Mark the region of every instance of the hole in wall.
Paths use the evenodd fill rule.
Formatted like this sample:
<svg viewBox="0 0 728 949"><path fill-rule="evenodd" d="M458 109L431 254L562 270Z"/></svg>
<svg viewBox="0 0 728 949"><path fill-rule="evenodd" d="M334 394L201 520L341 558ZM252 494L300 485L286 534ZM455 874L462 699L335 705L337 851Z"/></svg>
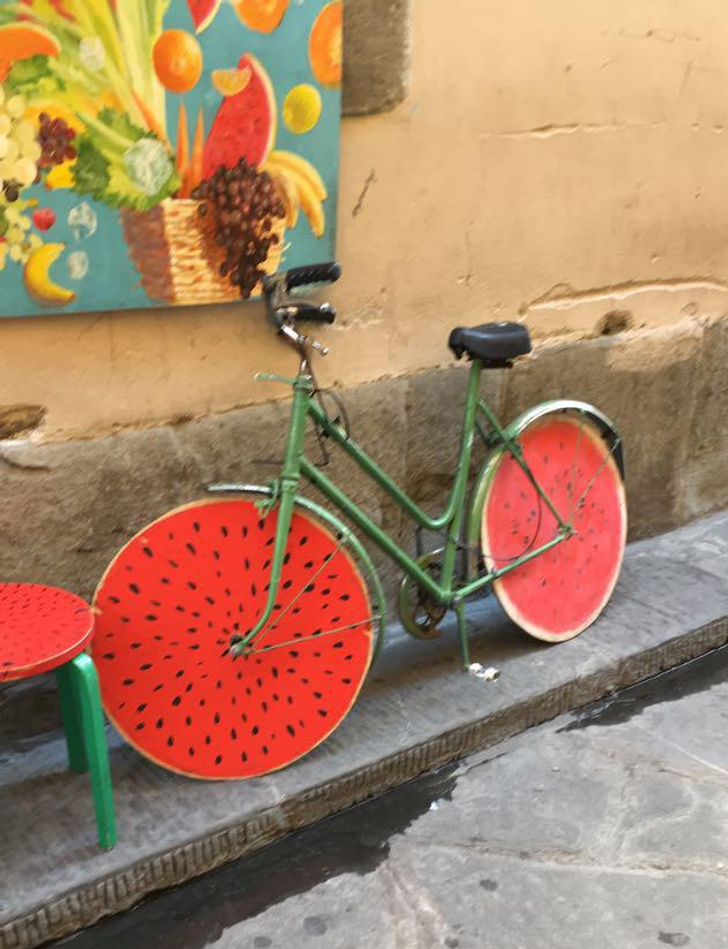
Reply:
<svg viewBox="0 0 728 949"><path fill-rule="evenodd" d="M628 311L615 310L607 313L599 320L596 326L596 334L602 336L613 336L627 331L633 328L635 322L632 313Z"/></svg>
<svg viewBox="0 0 728 949"><path fill-rule="evenodd" d="M0 405L0 440L26 435L40 427L46 415L47 410L44 406L24 404L5 406Z"/></svg>

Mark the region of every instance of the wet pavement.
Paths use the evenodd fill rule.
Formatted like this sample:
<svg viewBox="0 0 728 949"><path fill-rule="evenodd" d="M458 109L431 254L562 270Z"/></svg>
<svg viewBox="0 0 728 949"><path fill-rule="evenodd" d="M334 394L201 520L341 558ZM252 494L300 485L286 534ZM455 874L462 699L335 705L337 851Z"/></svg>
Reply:
<svg viewBox="0 0 728 949"><path fill-rule="evenodd" d="M642 947L683 946L717 949L728 946L728 744L724 739L728 717L728 646L702 658L480 753L304 830L204 878L152 898L131 911L53 945L70 949L245 949L276 949L280 947L419 949L442 946L451 949L582 949L585 945Z"/></svg>

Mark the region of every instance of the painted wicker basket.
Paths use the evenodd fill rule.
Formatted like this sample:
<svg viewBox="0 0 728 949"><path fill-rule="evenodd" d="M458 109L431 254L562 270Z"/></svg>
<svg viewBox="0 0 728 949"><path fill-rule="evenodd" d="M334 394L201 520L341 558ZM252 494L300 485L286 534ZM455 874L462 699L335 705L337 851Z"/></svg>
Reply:
<svg viewBox="0 0 728 949"><path fill-rule="evenodd" d="M214 239L214 223L210 216L200 217L198 211L199 201L187 199L167 199L148 212L121 210L121 224L131 259L141 276L142 286L150 298L171 304L192 305L239 300L239 292L230 283L229 279L220 275L220 266L225 258L224 250L217 245ZM274 229L279 242L273 245L263 268L266 273L274 273L281 263L284 247L285 220L279 220Z"/></svg>

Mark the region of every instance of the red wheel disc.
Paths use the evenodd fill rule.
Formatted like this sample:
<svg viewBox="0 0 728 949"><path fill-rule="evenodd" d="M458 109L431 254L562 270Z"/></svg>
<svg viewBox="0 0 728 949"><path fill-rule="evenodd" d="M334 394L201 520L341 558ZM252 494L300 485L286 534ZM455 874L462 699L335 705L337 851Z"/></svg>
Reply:
<svg viewBox="0 0 728 949"><path fill-rule="evenodd" d="M93 614L88 604L73 594L62 589L29 583L0 584L0 681L30 677L55 668L69 661L82 652L91 638L94 628Z"/></svg>
<svg viewBox="0 0 728 949"><path fill-rule="evenodd" d="M494 581L493 588L507 614L524 630L543 641L559 641L572 638L593 623L606 605L618 578L626 540L626 503L621 476L606 443L585 419L564 414L551 415L527 427L518 439L531 472L565 522L573 518L575 535ZM513 455L503 451L495 459L483 511L482 542L487 569L499 569L554 539L558 523Z"/></svg>
<svg viewBox="0 0 728 949"><path fill-rule="evenodd" d="M246 634L254 626L266 603L277 516L275 511L264 518L253 502L238 500L199 502L169 513L133 538L110 565L96 593L97 620L94 656L99 672L104 707L118 729L140 752L165 767L198 778L228 779L261 775L289 764L324 740L347 714L361 687L372 657L373 623L365 582L339 540L305 513L293 514L276 608L252 655L232 657L230 637Z"/></svg>

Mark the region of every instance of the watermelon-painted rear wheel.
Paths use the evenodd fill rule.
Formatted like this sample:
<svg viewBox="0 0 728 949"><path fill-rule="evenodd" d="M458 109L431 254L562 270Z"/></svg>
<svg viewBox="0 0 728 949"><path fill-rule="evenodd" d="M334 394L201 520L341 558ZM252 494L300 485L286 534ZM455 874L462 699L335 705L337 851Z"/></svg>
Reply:
<svg viewBox="0 0 728 949"><path fill-rule="evenodd" d="M94 649L105 710L120 732L141 753L168 769L198 778L227 779L258 776L290 764L320 743L339 725L355 701L371 661L376 624L364 579L344 543L308 513L298 511L293 515L279 590L272 618L255 641L251 654L234 657L230 651L231 638L245 636L254 626L266 603L278 512L264 516L251 500L210 500L179 508L146 527L121 550L101 581L95 597L97 616Z"/></svg>
<svg viewBox="0 0 728 949"><path fill-rule="evenodd" d="M527 425L518 437L523 456L536 480L564 521L573 525L574 534L548 550L496 579L492 587L505 611L517 625L538 639L555 642L571 639L596 621L608 601L618 578L626 540L626 502L622 478L609 445L582 412L553 412ZM488 486L482 513L482 550L488 570L501 569L553 539L558 533L558 522L521 466L507 450L500 450L489 463Z"/></svg>

